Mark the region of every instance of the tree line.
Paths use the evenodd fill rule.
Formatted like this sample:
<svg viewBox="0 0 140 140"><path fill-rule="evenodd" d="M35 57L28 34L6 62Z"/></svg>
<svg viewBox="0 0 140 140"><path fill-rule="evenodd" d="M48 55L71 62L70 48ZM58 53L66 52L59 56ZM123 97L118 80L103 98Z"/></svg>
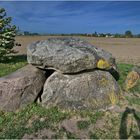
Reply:
<svg viewBox="0 0 140 140"><path fill-rule="evenodd" d="M112 34L114 33L96 33L98 32L90 33L68 33L70 34L66 33L55 33L49 34L51 33L46 33L40 34L42 33L37 33L26 31L22 32L18 32L17 35L32 36L40 35L41 37L41 35L56 36L79 36L94 37L105 37L120 38L140 38L140 34L135 35L129 30L127 30L124 34L116 33Z"/></svg>

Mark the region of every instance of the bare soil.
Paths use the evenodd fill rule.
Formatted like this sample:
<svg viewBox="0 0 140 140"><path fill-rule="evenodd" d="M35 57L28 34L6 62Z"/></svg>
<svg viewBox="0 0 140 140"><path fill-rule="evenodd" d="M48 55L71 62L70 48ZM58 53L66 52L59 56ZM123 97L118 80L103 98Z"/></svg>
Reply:
<svg viewBox="0 0 140 140"><path fill-rule="evenodd" d="M97 47L103 48L103 49L108 51L112 53L115 58L116 58L117 62L128 63L137 64L135 65L140 65L140 39L138 38L108 38L90 37L78 37L86 40L92 44ZM15 41L21 44L21 46L17 46L13 49L15 50L19 53L17 54L26 54L26 49L27 45L31 43L31 42L48 39L49 38L55 38L59 36L17 36Z"/></svg>

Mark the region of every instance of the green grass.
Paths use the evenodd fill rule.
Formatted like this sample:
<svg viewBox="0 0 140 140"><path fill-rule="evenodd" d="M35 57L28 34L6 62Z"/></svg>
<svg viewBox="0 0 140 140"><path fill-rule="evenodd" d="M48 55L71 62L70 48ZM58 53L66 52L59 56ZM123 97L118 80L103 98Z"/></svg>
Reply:
<svg viewBox="0 0 140 140"><path fill-rule="evenodd" d="M124 86L127 75L132 69L134 66L135 65L129 64L118 64L118 66L120 74L120 80L119 78L118 82L122 89L124 89ZM139 92L140 94L140 80L139 80L137 85L128 91L135 93L133 92Z"/></svg>
<svg viewBox="0 0 140 140"><path fill-rule="evenodd" d="M104 114L105 113L101 112L98 111L94 113L94 114L89 116L90 118L91 123L94 123L92 124L96 123L97 120L101 118Z"/></svg>
<svg viewBox="0 0 140 140"><path fill-rule="evenodd" d="M126 98L129 102L130 105L135 105L133 104L138 105L140 106L140 98L134 97L126 97Z"/></svg>
<svg viewBox="0 0 140 140"><path fill-rule="evenodd" d="M60 122L60 121L65 119L67 115L67 113L60 112L56 107L48 109L46 109L38 105L34 104L32 104L19 111L15 113L9 112L7 113L1 112L0 117L0 138L3 139L11 139L9 138L16 139L22 138L22 137L25 133L29 134L38 131L39 129L48 128L54 128L55 130L55 124ZM29 126L27 125L32 119L34 121ZM44 118L42 122L40 118Z"/></svg>
<svg viewBox="0 0 140 140"><path fill-rule="evenodd" d="M56 107L51 108L47 109L38 105L34 103L30 105L29 105L21 110L14 113L15 112L0 112L0 138L3 139L18 139L22 138L25 134L30 134L35 133L45 128L56 132L56 134L51 138L63 138L64 134L66 136L65 137L70 139L78 137L66 130L64 130L59 128L59 125L63 120L68 119L74 116L79 116L82 118L88 118L87 122L82 120L77 122L77 125L80 131L81 130L86 131L90 124L94 126L97 122L97 120L104 120L104 124L105 124L102 128L98 128L98 129L95 128L89 132L89 138L114 139L114 138L119 139L119 129L121 121L121 114L115 116L114 112L108 116L107 117L106 112L98 111L79 111L69 112L60 110ZM0 63L0 77L8 74L22 67L27 64L26 57L27 56L14 56L10 59ZM122 89L123 89L125 80L127 75L131 70L133 66L134 65L128 64L118 64L118 66L120 73L120 78L118 82ZM136 105L140 106L139 99L139 98L130 96L126 98L129 102L130 105ZM140 81L139 81L137 86L135 87L130 90L131 92L135 92L140 93ZM137 114L140 119L140 113L137 113ZM48 138L45 135L44 138Z"/></svg>
<svg viewBox="0 0 140 140"><path fill-rule="evenodd" d="M135 65L127 64L118 64L118 67L120 75L120 80L119 78L118 82L122 88L123 88L125 80L127 76L127 75L131 70L134 66Z"/></svg>
<svg viewBox="0 0 140 140"><path fill-rule="evenodd" d="M83 120L77 122L77 127L80 129L87 129L89 127L90 123L89 121L81 121Z"/></svg>
<svg viewBox="0 0 140 140"><path fill-rule="evenodd" d="M65 112L56 107L54 107L47 109L39 105L35 104L30 104L32 105L29 105L23 109L14 113L12 112L0 112L0 138L3 139L18 139L22 138L25 134L34 134L39 131L45 128L57 132L51 137L56 139L56 138L60 139L61 137L62 139L65 134L65 137L70 139L75 138L79 138L72 133L60 128L59 125L63 120L68 119L71 117L71 112ZM104 124L105 125L100 128L95 128L90 130L89 134L89 138L114 139L114 138L118 139L119 137L119 132L121 120L123 123L122 116L122 112L121 114L109 113L107 116L105 112L99 113L96 114L95 111L89 111L92 113L89 115L93 114L94 121L91 124L91 116L88 116L89 112L85 111L84 110L84 114L87 114L88 118L88 120L84 121L82 120L77 122L77 127L78 125L79 130L82 130L86 131L90 125L94 126L95 125L97 120L103 120ZM137 115L140 117L140 113L138 111ZM74 112L78 115L79 114L80 116L79 112ZM137 131L134 131L135 135L137 134ZM122 132L120 133L124 133L122 128Z"/></svg>
<svg viewBox="0 0 140 140"><path fill-rule="evenodd" d="M89 133L90 139L99 139L95 133L91 132Z"/></svg>
<svg viewBox="0 0 140 140"><path fill-rule="evenodd" d="M4 76L15 71L20 68L26 65L27 63L27 61L26 56L10 56L12 57L8 57L10 58L2 62L0 62L0 77Z"/></svg>

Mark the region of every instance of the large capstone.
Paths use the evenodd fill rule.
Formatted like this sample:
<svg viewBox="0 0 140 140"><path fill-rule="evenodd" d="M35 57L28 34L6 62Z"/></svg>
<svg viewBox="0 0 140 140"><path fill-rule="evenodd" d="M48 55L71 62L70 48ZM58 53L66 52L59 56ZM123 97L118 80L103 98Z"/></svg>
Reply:
<svg viewBox="0 0 140 140"><path fill-rule="evenodd" d="M48 69L50 68L61 71L63 73L75 73L80 72L86 70L91 70L96 68L101 69L109 70L110 69L117 71L117 68L114 57L110 53L105 51L90 44L86 41L80 39L70 38L50 38L52 39L47 39L49 40L35 42L31 44L27 47L27 55L28 63L38 66L42 68Z"/></svg>
<svg viewBox="0 0 140 140"><path fill-rule="evenodd" d="M116 104L118 101L120 93L121 92L119 87L116 81L109 72L99 70L95 70L95 71L78 74L72 75L65 75L60 72L55 72L46 80L42 96L42 102L43 106L48 107L54 106L58 106L61 108L66 109L70 108L71 109L100 109L105 108L113 104Z"/></svg>
<svg viewBox="0 0 140 140"><path fill-rule="evenodd" d="M41 70L37 69L37 68L30 65L28 65L24 67L9 75L0 78L0 110L10 111L14 111L27 105L35 101L38 96L42 90L46 79L46 77L45 73Z"/></svg>

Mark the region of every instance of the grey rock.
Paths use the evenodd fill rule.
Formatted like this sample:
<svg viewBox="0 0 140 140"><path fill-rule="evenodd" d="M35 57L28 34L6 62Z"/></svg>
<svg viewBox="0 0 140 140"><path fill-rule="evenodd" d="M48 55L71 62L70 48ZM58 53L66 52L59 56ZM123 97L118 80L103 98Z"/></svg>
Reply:
<svg viewBox="0 0 140 140"><path fill-rule="evenodd" d="M24 67L9 75L0 78L0 110L10 111L14 111L27 105L31 103L35 100L42 89L46 79L45 74L43 71L36 68L31 65L28 65Z"/></svg>
<svg viewBox="0 0 140 140"><path fill-rule="evenodd" d="M96 109L105 108L112 104L116 104L118 102L118 98L120 93L120 89L116 81L109 72L99 70L95 70L95 71L84 73L72 75L65 75L59 72L55 72L46 80L42 96L42 105L46 107L55 106L59 106L60 108L69 109L67 108L74 109Z"/></svg>
<svg viewBox="0 0 140 140"><path fill-rule="evenodd" d="M124 111L125 110L121 107L117 105L114 105L110 107L105 111L108 111L114 113L120 113Z"/></svg>
<svg viewBox="0 0 140 140"><path fill-rule="evenodd" d="M28 63L39 66L42 68L46 68L47 69L51 68L56 70L60 70L63 73L75 73L80 72L85 70L89 70L93 69L98 68L98 64L99 60L103 60L108 65L100 64L99 68L104 69L115 69L117 72L117 68L114 57L110 53L105 51L90 44L86 41L76 38L53 38L51 39L47 39L49 40L35 42L31 44L27 47L27 57Z"/></svg>
<svg viewBox="0 0 140 140"><path fill-rule="evenodd" d="M138 73L140 77L140 67L136 66L132 68L132 71L134 71Z"/></svg>
<svg viewBox="0 0 140 140"><path fill-rule="evenodd" d="M126 78L125 83L125 89L128 90L136 86L140 80L140 68L138 67L134 67L133 66L132 71L129 72Z"/></svg>

